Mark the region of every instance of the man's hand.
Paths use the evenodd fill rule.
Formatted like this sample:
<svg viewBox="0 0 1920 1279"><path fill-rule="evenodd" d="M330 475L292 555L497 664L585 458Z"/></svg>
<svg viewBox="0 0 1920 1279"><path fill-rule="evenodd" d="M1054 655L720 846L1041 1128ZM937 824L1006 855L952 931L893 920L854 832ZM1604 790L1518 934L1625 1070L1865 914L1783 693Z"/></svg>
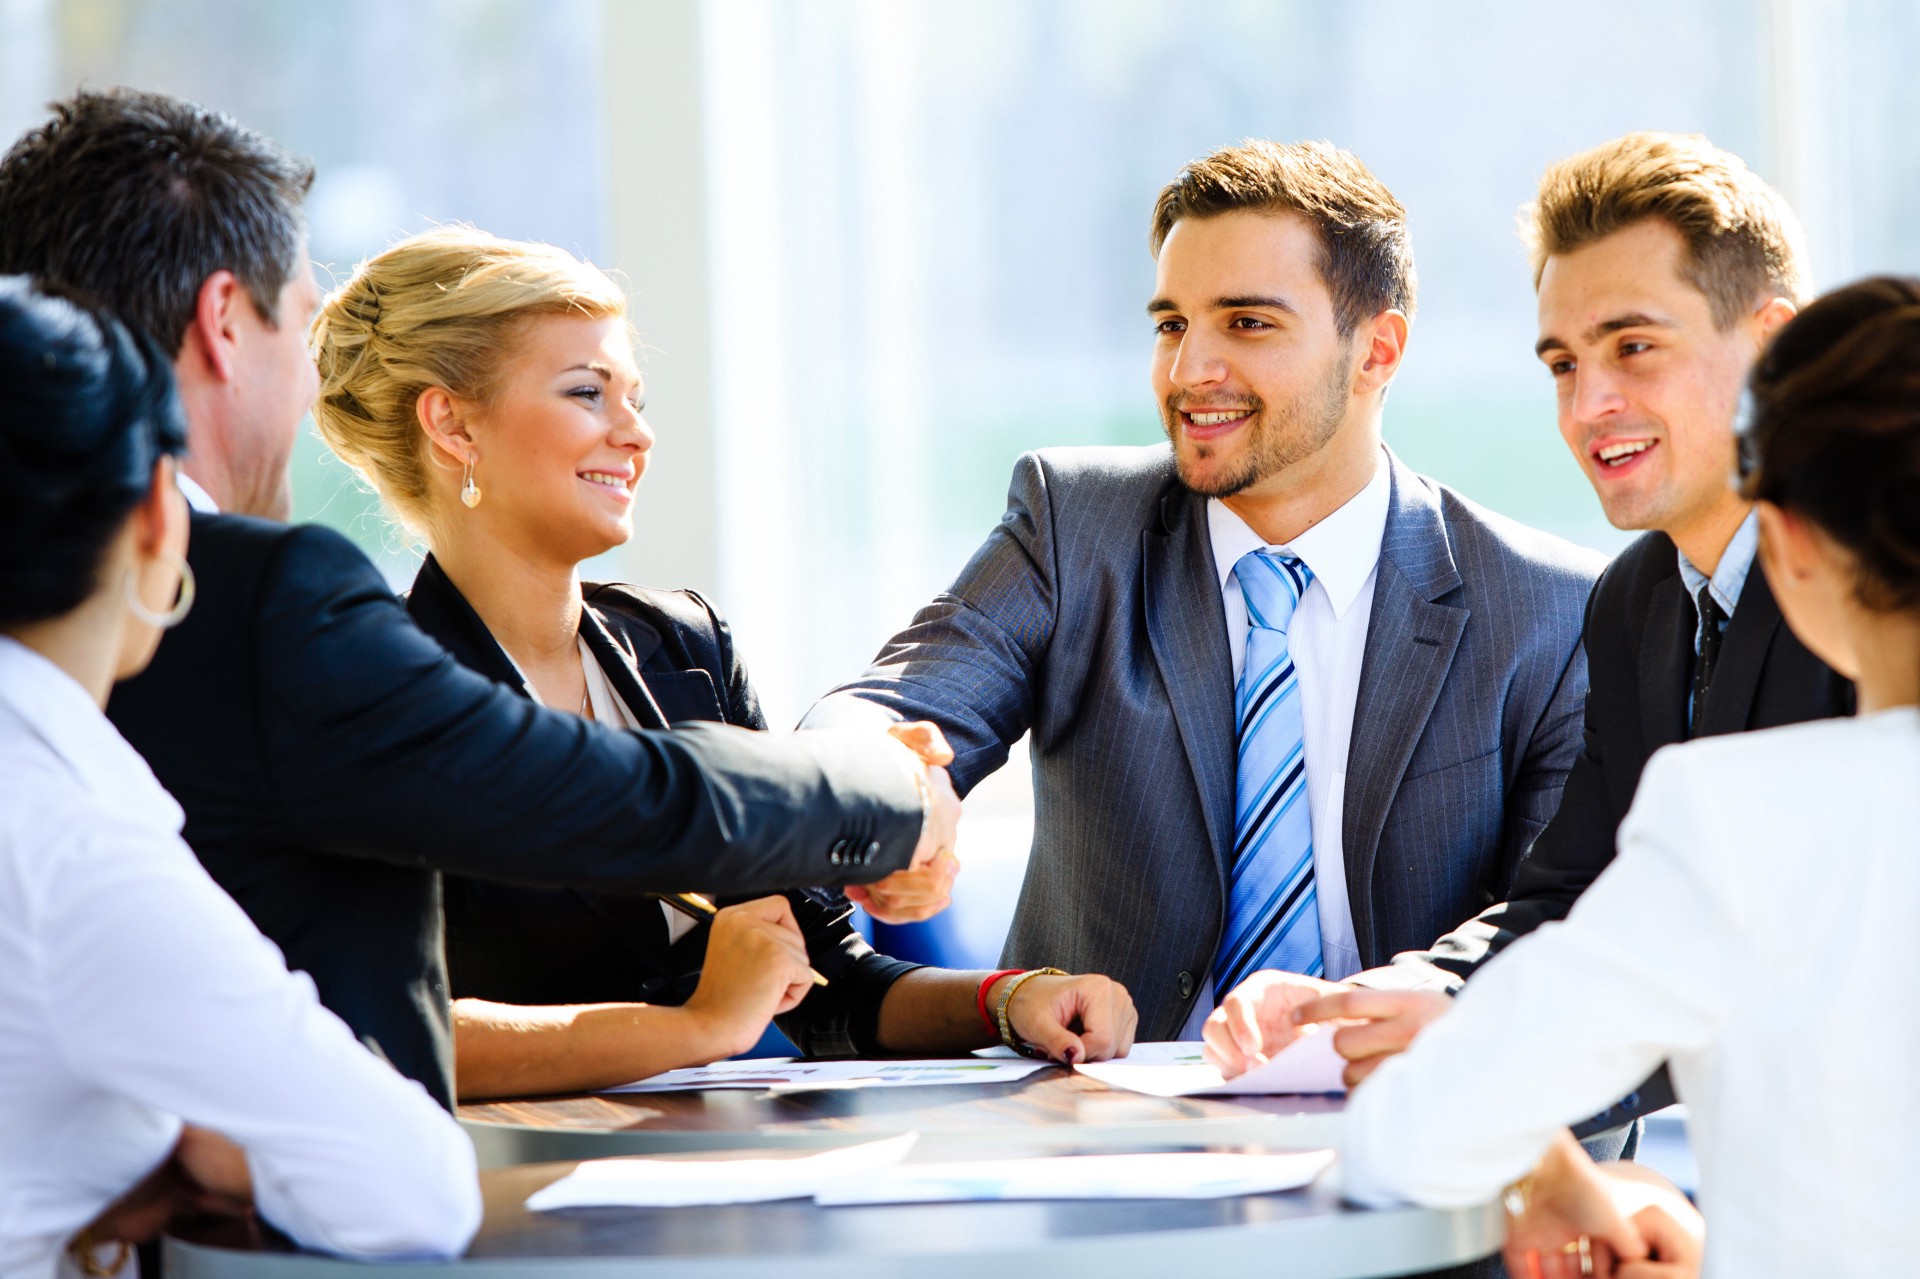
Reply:
<svg viewBox="0 0 1920 1279"><path fill-rule="evenodd" d="M951 888L960 866L954 854L961 805L945 767L953 761L953 752L939 728L929 721L892 724L887 733L900 747L899 756L918 784L926 807L923 828L909 868L869 885L847 887L847 896L879 921L891 924L917 922L934 916L951 904Z"/></svg>
<svg viewBox="0 0 1920 1279"><path fill-rule="evenodd" d="M1452 997L1435 991L1390 991L1348 986L1291 1008L1291 1019L1295 1026L1328 1021L1348 1022L1335 1032L1334 1047L1349 1063L1342 1075L1349 1088L1355 1087L1388 1058L1406 1050L1422 1029L1452 1008Z"/></svg>
<svg viewBox="0 0 1920 1279"><path fill-rule="evenodd" d="M792 1009L812 988L806 945L786 897L771 896L724 908L713 920L699 983L684 1009L706 1035L715 1059L751 1049L774 1016Z"/></svg>
<svg viewBox="0 0 1920 1279"><path fill-rule="evenodd" d="M1007 1010L1009 1026L1017 1037L1045 1052L1049 1058L1069 1065L1126 1055L1132 1046L1138 1018L1129 992L1119 983L1102 975L1042 975L1026 979L1015 992ZM989 990L989 1008L997 1007L998 990Z"/></svg>
<svg viewBox="0 0 1920 1279"><path fill-rule="evenodd" d="M1254 973L1228 994L1203 1024L1203 1055L1226 1078L1232 1078L1266 1062L1301 1034L1293 1010L1348 987L1307 976L1270 969Z"/></svg>

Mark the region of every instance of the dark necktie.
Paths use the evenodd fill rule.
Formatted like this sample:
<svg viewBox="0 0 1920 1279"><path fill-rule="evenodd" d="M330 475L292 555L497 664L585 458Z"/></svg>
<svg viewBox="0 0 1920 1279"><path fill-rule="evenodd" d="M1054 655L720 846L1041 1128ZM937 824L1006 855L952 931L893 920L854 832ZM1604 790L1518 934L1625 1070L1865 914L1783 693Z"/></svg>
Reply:
<svg viewBox="0 0 1920 1279"><path fill-rule="evenodd" d="M1728 616L1712 597L1709 585L1703 584L1696 597L1696 604L1701 625L1698 651L1695 662L1692 691L1690 736L1698 736L1704 719L1706 703Z"/></svg>

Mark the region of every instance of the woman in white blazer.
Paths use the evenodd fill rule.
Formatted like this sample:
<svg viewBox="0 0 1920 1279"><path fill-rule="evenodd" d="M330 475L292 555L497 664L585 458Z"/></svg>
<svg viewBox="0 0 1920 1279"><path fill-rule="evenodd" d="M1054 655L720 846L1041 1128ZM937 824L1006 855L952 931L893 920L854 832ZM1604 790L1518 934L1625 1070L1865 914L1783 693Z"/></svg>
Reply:
<svg viewBox="0 0 1920 1279"><path fill-rule="evenodd" d="M1704 1270L1715 1276L1906 1274L1920 1266L1920 1098L1911 1073L1920 1045L1911 962L1913 914L1920 899L1920 280L1878 277L1826 295L1783 329L1753 375L1748 496L1759 504L1764 569L1788 625L1815 655L1857 682L1857 716L1694 742L1661 751L1649 764L1620 837L1619 857L1565 920L1515 944L1467 987L1454 1009L1354 1094L1342 1153L1347 1194L1363 1202L1484 1203L1531 1169L1570 1123L1607 1105L1666 1060L1689 1115L1709 1233ZM1621 1266L1619 1273L1677 1273L1684 1249ZM1645 1247L1630 1232L1614 1237L1629 1258Z"/></svg>
<svg viewBox="0 0 1920 1279"><path fill-rule="evenodd" d="M368 1053L209 878L179 836L182 812L101 712L113 684L147 665L162 629L183 617L193 598L183 561L189 519L173 470L186 433L165 354L109 317L38 291L22 277L0 277L0 1275L110 1274L124 1268L130 1244L158 1232L178 1206L256 1213L304 1246L351 1254L442 1255L461 1251L477 1226L479 1206L472 1149L455 1123L423 1090Z"/></svg>

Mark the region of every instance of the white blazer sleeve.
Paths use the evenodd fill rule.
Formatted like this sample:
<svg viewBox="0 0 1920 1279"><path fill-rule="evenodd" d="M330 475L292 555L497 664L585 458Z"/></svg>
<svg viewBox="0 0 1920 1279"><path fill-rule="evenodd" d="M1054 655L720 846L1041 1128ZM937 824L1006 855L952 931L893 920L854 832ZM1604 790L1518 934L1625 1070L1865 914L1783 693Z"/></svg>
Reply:
<svg viewBox="0 0 1920 1279"><path fill-rule="evenodd" d="M480 1208L473 1150L456 1123L415 1083L400 1076L356 1041L343 1023L319 1004L309 978L289 973L279 952L204 872L185 845L143 827L106 820L74 833L68 853L48 859L37 932L56 1037L72 1071L102 1087L221 1133L247 1150L260 1214L305 1247L357 1255L453 1255L464 1249L478 1225Z"/></svg>
<svg viewBox="0 0 1920 1279"><path fill-rule="evenodd" d="M1714 846L1709 813L1720 798L1695 793L1685 752L1662 751L1651 760L1621 834L1618 858L1578 901L1568 918L1517 942L1470 981L1451 1012L1425 1030L1406 1054L1387 1062L1355 1092L1345 1117L1342 1163L1345 1194L1359 1202L1464 1206L1486 1202L1532 1167L1558 1131L1615 1103L1672 1054L1704 1047L1721 1026L1738 974L1742 949L1732 868Z"/></svg>

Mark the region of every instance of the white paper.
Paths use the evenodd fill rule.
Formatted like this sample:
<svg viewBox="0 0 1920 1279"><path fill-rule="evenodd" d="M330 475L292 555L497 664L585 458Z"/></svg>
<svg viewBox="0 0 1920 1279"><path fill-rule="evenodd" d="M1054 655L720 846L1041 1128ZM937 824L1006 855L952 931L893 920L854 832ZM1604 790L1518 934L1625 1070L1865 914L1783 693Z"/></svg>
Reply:
<svg viewBox="0 0 1920 1279"><path fill-rule="evenodd" d="M623 1158L584 1161L572 1172L530 1196L526 1207L534 1211L603 1206L669 1207L763 1202L809 1196L846 1178L870 1178L898 1165L919 1138L917 1132L791 1159L706 1160Z"/></svg>
<svg viewBox="0 0 1920 1279"><path fill-rule="evenodd" d="M671 1071L603 1091L619 1093L643 1093L688 1090L723 1089L789 1092L850 1088L990 1084L1018 1081L1048 1064L1029 1060L1005 1061L965 1057L954 1059L879 1061L864 1060L803 1062L785 1058L735 1060Z"/></svg>
<svg viewBox="0 0 1920 1279"><path fill-rule="evenodd" d="M1164 1153L1076 1156L899 1165L882 1174L850 1177L816 1191L815 1199L824 1206L867 1204L1007 1200L1110 1199L1210 1199L1290 1190L1309 1184L1334 1158L1331 1150L1268 1155L1220 1153Z"/></svg>
<svg viewBox="0 0 1920 1279"><path fill-rule="evenodd" d="M1341 1077L1346 1064L1333 1046L1333 1031L1320 1027L1304 1028L1300 1037L1265 1064L1225 1081L1218 1071L1204 1060L1199 1042L1136 1043L1128 1056L1114 1061L1079 1065L1074 1069L1112 1087L1164 1097L1344 1093L1347 1089Z"/></svg>

